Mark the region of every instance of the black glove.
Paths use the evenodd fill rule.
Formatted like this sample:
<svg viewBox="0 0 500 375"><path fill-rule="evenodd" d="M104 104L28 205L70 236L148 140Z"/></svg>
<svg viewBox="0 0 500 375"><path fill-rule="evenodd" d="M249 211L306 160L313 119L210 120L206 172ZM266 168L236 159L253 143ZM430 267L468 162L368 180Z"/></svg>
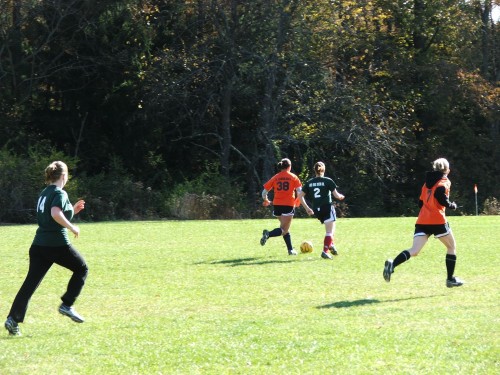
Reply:
<svg viewBox="0 0 500 375"><path fill-rule="evenodd" d="M457 204L455 202L451 202L449 207L450 209L455 210L457 209Z"/></svg>

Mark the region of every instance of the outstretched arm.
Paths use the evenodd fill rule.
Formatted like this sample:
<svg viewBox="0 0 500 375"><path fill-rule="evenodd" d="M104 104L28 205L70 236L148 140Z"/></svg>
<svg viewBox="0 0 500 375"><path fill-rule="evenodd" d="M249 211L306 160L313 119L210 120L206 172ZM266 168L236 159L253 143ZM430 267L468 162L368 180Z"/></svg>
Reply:
<svg viewBox="0 0 500 375"><path fill-rule="evenodd" d="M80 200L76 202L73 207L75 216L78 213L85 208L85 202L84 200Z"/></svg>

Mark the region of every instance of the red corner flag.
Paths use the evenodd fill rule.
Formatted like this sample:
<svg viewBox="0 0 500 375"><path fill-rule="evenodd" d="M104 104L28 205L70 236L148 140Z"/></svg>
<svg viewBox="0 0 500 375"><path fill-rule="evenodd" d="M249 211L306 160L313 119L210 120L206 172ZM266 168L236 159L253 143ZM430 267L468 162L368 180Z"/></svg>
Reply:
<svg viewBox="0 0 500 375"><path fill-rule="evenodd" d="M474 184L474 191L477 195L478 189L477 188L477 184Z"/></svg>

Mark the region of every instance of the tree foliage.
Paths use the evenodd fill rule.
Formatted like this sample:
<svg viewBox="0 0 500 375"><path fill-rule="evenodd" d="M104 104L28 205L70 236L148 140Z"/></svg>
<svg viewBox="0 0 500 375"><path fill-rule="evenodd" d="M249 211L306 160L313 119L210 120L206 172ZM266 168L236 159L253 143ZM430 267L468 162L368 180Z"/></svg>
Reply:
<svg viewBox="0 0 500 375"><path fill-rule="evenodd" d="M55 149L76 160L74 174L96 202L110 186L103 181L109 178L131 187L126 194L145 194L146 187L163 197L170 191L185 191L189 186L208 170L228 188L227 196L246 196L244 206L235 204L246 217L257 211L258 193L263 182L275 172L274 165L281 157L290 157L300 178L309 178L314 161L325 160L328 174L335 178L346 195L350 215L415 214L415 202L424 173L433 159L443 156L451 160L455 195L472 212L472 184L477 183L486 197L499 197L499 86L500 36L498 23L491 19L493 0L425 0L318 0L314 2L294 0L261 0L244 2L236 0L125 0L121 1L71 0L30 1L0 0L0 146L6 155L29 159L29 150ZM130 217L134 215L109 208L113 214L95 213L93 219ZM165 208L146 211L134 208L138 216L165 215ZM223 195L221 191L207 185L207 194Z"/></svg>

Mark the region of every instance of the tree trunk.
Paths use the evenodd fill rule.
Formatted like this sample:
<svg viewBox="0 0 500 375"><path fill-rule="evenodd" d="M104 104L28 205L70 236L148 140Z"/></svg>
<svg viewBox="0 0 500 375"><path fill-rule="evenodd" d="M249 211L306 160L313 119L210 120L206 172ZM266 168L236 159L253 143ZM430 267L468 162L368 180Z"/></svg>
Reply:
<svg viewBox="0 0 500 375"><path fill-rule="evenodd" d="M425 49L426 39L424 34L425 26L425 18L424 14L425 10L425 4L424 0L414 0L414 18L415 20L413 36L414 47L417 53L419 53Z"/></svg>
<svg viewBox="0 0 500 375"><path fill-rule="evenodd" d="M261 112L262 128L262 132L264 145L263 162L263 171L264 179L271 177L275 171L274 167L276 160L276 155L273 142L276 135L279 131L277 123L279 103L278 89L276 88L277 82L277 78L279 63L279 57L283 51L283 49L287 36L287 32L290 24L291 0L284 0L279 8L279 19L277 31L275 48L270 57L268 62L267 77L265 86Z"/></svg>
<svg viewBox="0 0 500 375"><path fill-rule="evenodd" d="M22 2L21 0L14 0L12 4L12 43L10 47L11 63L11 77L12 91L15 97L19 100L21 95L20 88L17 81L17 71L21 62L22 58L21 36L22 18L21 14Z"/></svg>
<svg viewBox="0 0 500 375"><path fill-rule="evenodd" d="M229 75L225 85L223 89L221 108L222 118L222 128L220 133L221 137L221 154L220 158L221 166L221 172L225 177L229 177L229 162L230 150L232 142L231 131L231 114L232 98L233 86L232 77Z"/></svg>
<svg viewBox="0 0 500 375"><path fill-rule="evenodd" d="M482 57L481 72L482 76L488 79L488 75L490 58L490 38L491 32L490 25L491 13L492 7L491 0L485 0L484 5L481 10L481 16L482 28L481 26L482 34L482 41L481 39L482 47Z"/></svg>

